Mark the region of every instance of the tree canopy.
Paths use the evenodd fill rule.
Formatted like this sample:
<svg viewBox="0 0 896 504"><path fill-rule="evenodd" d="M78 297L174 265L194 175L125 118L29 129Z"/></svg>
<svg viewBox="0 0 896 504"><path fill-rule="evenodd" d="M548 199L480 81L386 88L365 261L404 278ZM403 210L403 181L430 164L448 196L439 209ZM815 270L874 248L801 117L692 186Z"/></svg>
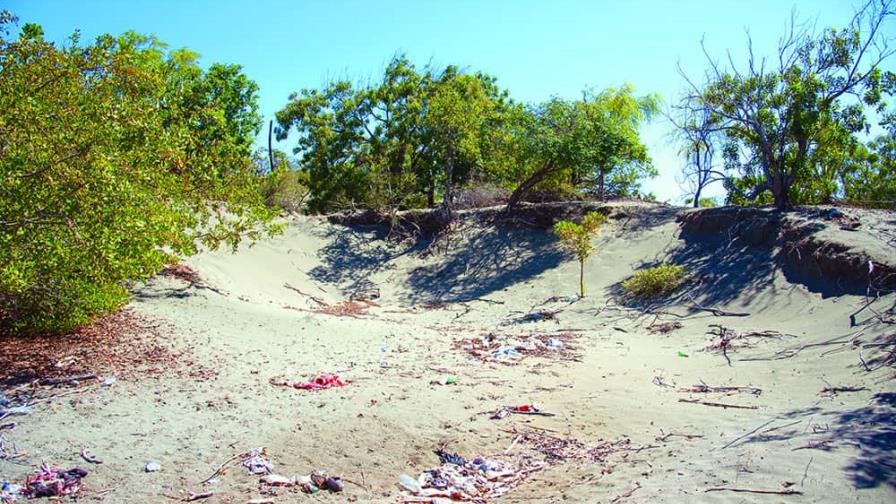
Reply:
<svg viewBox="0 0 896 504"><path fill-rule="evenodd" d="M738 67L729 56L728 68L712 59L705 50L709 64L705 84L699 85L689 80L690 90L679 106L681 125L695 131L689 117L705 118L704 132L719 134L726 166L731 174L725 179L730 202L769 201L782 211L794 204L828 202L836 197L893 198L895 194L877 191L867 195L855 190L860 178L880 179L878 187L892 187L895 175L887 166L886 136L892 137L892 131L869 145L863 145L863 137L869 133L874 116L882 113L885 118L881 125L887 127L886 98L892 95L896 74L882 70L881 64L895 52L883 27L884 21L894 14L891 0L869 0L844 29L828 28L818 33L792 19L787 32L780 40L776 60L772 62L755 56L750 42L747 63ZM706 175L709 166L698 172Z"/></svg>
<svg viewBox="0 0 896 504"><path fill-rule="evenodd" d="M27 25L18 38L0 37L0 237L0 327L39 332L65 330L121 305L127 298L127 283L156 274L164 264L196 252L199 243L212 248L224 243L234 247L243 237L259 237L272 215L262 204L248 151L258 127L257 88L236 66L214 65L204 72L197 64L197 54L182 50L172 51L156 39L132 33L119 36L104 35L84 45L76 32L63 47L45 40L37 25Z"/></svg>
<svg viewBox="0 0 896 504"><path fill-rule="evenodd" d="M286 139L293 131L300 168L310 173L312 211L322 211L358 206L385 209L410 208L442 204L450 207L458 190L469 183L488 181L512 190L511 207L538 185L578 191L591 191L600 196L636 194L643 179L655 173L639 134L639 127L656 113L659 101L656 96L635 97L632 86L585 93L582 100L551 99L542 104L526 105L516 102L485 73L467 73L454 66L417 68L402 55L387 65L381 82L361 87L346 81L332 82L320 90L306 89L292 96L288 105L278 112L278 139Z"/></svg>

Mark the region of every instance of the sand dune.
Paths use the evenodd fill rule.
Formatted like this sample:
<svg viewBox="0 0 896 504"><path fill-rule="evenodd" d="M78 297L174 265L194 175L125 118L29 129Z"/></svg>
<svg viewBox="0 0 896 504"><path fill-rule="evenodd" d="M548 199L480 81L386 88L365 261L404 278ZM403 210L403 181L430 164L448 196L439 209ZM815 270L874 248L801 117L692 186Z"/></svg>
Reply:
<svg viewBox="0 0 896 504"><path fill-rule="evenodd" d="M203 253L187 262L201 276L205 289L163 275L136 290L131 310L171 325L171 345L191 349L190 359L218 372L214 379L199 380L186 375L126 381L37 407L7 435L32 454L24 462L81 463L78 453L85 447L105 461L86 480L86 496L107 489L103 502L164 502L192 491L214 491L209 502L245 502L258 497L258 480L237 467L205 487L199 484L232 454L265 445L277 472L289 476L321 468L365 486L347 485L345 493L309 496L288 492L272 498L275 502L398 502L402 493L396 485L400 473L416 474L439 463L432 451L441 446L464 455L501 454L527 429L590 443L620 440L619 449L601 461L584 458L553 462L499 500L505 502L890 502L896 498L896 388L893 381L894 294L886 293L851 321L850 316L865 304L868 281L860 276L869 259L884 273L896 266L896 219L892 213L846 210L831 219L823 208L797 212L784 223L804 230L795 249L771 233L781 222L744 230L707 222L681 227L690 210L631 204L602 208L611 215L586 266L587 297L573 302L579 266L559 249L549 228L484 220L481 213L465 214L453 235L434 244L424 241L395 243L383 228L338 225L320 217L294 217L284 235L230 252ZM573 359L529 357L514 365L476 360L457 346L457 341L493 333L499 338L566 335ZM692 277L686 290L661 303L633 305L620 302L620 283L640 267L666 261L687 265ZM270 385L270 378L304 379L319 372L337 372L352 383L342 388L309 393ZM536 403L556 417L511 415L494 421L487 413L502 405ZM738 333L728 361L712 347L718 325ZM17 480L30 468L0 461L0 479ZM542 456L530 445L519 441L507 457ZM714 392L681 390L699 386L752 388ZM674 321L682 326L664 334L647 328ZM521 322L521 317L539 311L552 314L541 321ZM163 471L147 474L142 468L147 460L159 461ZM832 266L801 251L842 258ZM793 495L735 492L731 490L798 491ZM862 223L852 231L840 228L849 217ZM432 384L448 375L457 376L457 385ZM582 213L575 205L550 214ZM352 297L373 301L341 306Z"/></svg>

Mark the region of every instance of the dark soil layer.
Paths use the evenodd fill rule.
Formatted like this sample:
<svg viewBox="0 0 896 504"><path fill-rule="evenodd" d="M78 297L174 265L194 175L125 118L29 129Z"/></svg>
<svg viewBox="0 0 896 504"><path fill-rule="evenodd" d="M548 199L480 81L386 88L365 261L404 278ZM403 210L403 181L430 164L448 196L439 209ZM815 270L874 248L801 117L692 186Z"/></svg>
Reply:
<svg viewBox="0 0 896 504"><path fill-rule="evenodd" d="M896 267L891 257L871 257L859 247L852 246L846 241L836 241L820 236L820 231L832 227L853 231L861 225L857 219L845 216L838 210L830 208L802 208L792 213L780 213L770 209L752 208L724 207L683 213L678 217L681 227L681 237L686 240L710 236L752 247L777 249L775 257L780 267L841 285L844 289L858 293L868 290L892 291L896 286Z"/></svg>

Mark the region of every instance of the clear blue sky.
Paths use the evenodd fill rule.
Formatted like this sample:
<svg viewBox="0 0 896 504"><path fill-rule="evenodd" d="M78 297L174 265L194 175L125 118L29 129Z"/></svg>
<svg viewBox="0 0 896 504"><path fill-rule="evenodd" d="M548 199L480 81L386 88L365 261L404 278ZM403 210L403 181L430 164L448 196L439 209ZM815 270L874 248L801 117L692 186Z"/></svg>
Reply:
<svg viewBox="0 0 896 504"><path fill-rule="evenodd" d="M587 87L603 88L629 81L639 92L658 92L668 104L676 99L684 84L675 67L679 61L690 75L700 75L706 65L698 44L703 36L712 53L722 57L729 48L737 61L745 54L745 29L751 33L757 52L771 54L793 8L820 27L847 24L857 2L848 0L780 0L524 1L422 0L388 1L143 0L5 0L0 5L18 15L22 22L41 23L48 38L60 41L78 27L86 40L103 33L118 33L128 30L154 34L173 47L186 47L201 53L203 66L214 62L237 63L260 85L261 109L267 120L286 103L289 93L307 87L318 87L332 78L366 79L379 73L394 53L404 52L417 63L453 64L490 73L520 101L541 101L552 95L575 98ZM660 119L646 128L643 135L661 175L645 185L662 200L679 201L682 191L674 179L681 164L668 138L669 125ZM292 150L289 139L281 148Z"/></svg>

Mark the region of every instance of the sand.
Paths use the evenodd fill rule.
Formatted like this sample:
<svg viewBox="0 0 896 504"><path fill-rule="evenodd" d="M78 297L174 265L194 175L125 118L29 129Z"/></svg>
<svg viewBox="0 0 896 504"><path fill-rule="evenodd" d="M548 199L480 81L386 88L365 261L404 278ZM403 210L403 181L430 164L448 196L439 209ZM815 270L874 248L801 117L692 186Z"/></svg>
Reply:
<svg viewBox="0 0 896 504"><path fill-rule="evenodd" d="M199 484L234 454L265 445L277 473L290 476L320 469L353 480L342 494L281 493L273 502L398 502L403 494L396 484L401 473L416 475L439 462L431 451L442 446L466 456L503 453L514 441L514 429L546 432L590 443L621 441L621 449L602 460L576 459L553 463L497 502L893 502L896 497L896 393L892 363L883 360L890 349L862 345L893 341L893 316L878 318L867 308L852 327L849 315L867 302L860 287L798 274L773 261L774 248L730 243L729 237L681 237L677 218L684 210L661 206L621 205L595 242L596 254L586 263L586 298L570 302L577 289L578 264L561 251L549 229L466 223L448 240L427 249L427 243L396 244L377 228L343 227L319 217L293 217L284 235L230 252L205 252L186 262L202 277L203 287L162 276L136 289L130 311L166 324L172 348L189 349L190 361L218 372L212 379L198 379L182 373L126 380L41 404L3 435L31 454L15 463L0 460L0 480L17 481L41 460L89 468L82 496L110 503L163 502L202 490L216 493L204 502L243 503L258 497L258 479L235 467L205 486ZM514 365L477 360L455 345L456 341L491 333L500 337L565 334L576 360L529 357ZM640 267L666 260L686 263L692 274L690 292L660 306L628 306L619 301L619 283ZM818 235L894 265L894 213L851 211L864 225L852 232L820 220ZM270 378L305 379L319 372L338 372L350 385L314 393L270 385ZM713 348L715 323L741 334L774 330L778 335L735 338L730 363ZM501 406L534 403L555 417L513 415L493 421L488 413ZM322 304L337 305L352 296L376 294L375 304L335 315L321 312ZM699 385L760 388L760 394L741 391L710 393L681 391ZM556 315L550 320L518 322L521 316L544 309ZM650 325L680 321L681 327L666 333L647 330ZM101 465L86 464L78 455L85 448L104 461ZM527 443L517 443L507 457L535 454ZM879 313L895 303L890 293L871 305ZM729 489L802 492L794 495L739 493ZM718 316L693 306L703 306L749 316ZM145 462L157 461L163 470L145 474ZM457 385L434 384L449 375L457 376Z"/></svg>

